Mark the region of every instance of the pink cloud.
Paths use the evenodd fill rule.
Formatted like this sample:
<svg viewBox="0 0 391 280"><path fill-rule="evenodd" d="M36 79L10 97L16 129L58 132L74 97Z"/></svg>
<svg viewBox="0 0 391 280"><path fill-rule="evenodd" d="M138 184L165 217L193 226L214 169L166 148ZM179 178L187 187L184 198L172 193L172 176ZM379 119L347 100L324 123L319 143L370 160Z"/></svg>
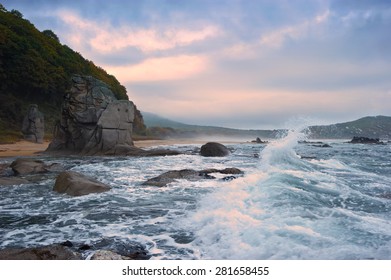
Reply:
<svg viewBox="0 0 391 280"><path fill-rule="evenodd" d="M208 60L205 56L187 55L178 55L180 56L147 59L139 64L124 66L110 66L108 65L104 67L109 73L114 75L123 83L131 82L173 80L178 80L185 79L203 72L208 68Z"/></svg>
<svg viewBox="0 0 391 280"><path fill-rule="evenodd" d="M128 26L114 26L107 22L98 22L91 20L87 20L70 11L60 11L58 14L60 19L70 26L74 31L68 39L76 45L80 45L83 38L88 43L93 50L102 53L109 53L130 47L134 47L146 53L157 51L172 49L178 47L190 45L196 42L202 41L219 35L220 31L217 27L212 25L200 26L194 29L171 27L173 26L163 27L143 28Z"/></svg>

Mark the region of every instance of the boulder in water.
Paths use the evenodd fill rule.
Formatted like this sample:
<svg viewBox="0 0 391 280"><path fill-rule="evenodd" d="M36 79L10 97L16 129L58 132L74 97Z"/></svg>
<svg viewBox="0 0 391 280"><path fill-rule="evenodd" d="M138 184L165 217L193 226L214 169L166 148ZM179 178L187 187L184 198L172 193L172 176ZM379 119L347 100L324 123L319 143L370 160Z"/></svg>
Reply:
<svg viewBox="0 0 391 280"><path fill-rule="evenodd" d="M150 179L143 183L143 185L155 186L159 187L163 187L175 181L175 180L182 179L192 181L197 181L205 179L216 179L216 177L210 174L216 173L225 174L234 174L238 175L243 173L242 171L236 168L226 168L224 169L206 169L198 171L190 169L176 170L166 172L156 177ZM228 176L221 179L226 180L231 180L237 178L233 176Z"/></svg>
<svg viewBox="0 0 391 280"><path fill-rule="evenodd" d="M99 193L109 191L110 187L88 176L72 171L64 171L58 175L53 190L60 193L65 193L72 196L79 196L86 195L92 193Z"/></svg>
<svg viewBox="0 0 391 280"><path fill-rule="evenodd" d="M200 154L205 157L223 157L229 155L230 152L228 148L222 144L215 142L209 142L201 146Z"/></svg>
<svg viewBox="0 0 391 280"><path fill-rule="evenodd" d="M374 139L372 138L364 137L354 136L352 140L348 143L359 144L384 144L384 142L381 142L378 137Z"/></svg>
<svg viewBox="0 0 391 280"><path fill-rule="evenodd" d="M33 248L22 248L24 249L16 248L8 248L0 250L0 260L82 260L81 255L72 251L68 248L64 246L60 245L51 245L47 246Z"/></svg>
<svg viewBox="0 0 391 280"><path fill-rule="evenodd" d="M27 158L19 158L12 162L10 166L16 175L23 175L37 173L43 173L49 171L46 167L44 162L40 160L38 160Z"/></svg>

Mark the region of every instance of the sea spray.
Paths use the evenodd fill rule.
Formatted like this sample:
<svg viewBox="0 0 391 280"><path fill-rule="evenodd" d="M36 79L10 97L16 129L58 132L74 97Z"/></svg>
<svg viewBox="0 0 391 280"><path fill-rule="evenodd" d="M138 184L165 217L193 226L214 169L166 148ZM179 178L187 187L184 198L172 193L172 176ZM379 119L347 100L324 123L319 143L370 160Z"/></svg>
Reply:
<svg viewBox="0 0 391 280"><path fill-rule="evenodd" d="M285 137L270 144L261 151L259 167L243 177L230 183L205 196L199 204L198 210L190 217L189 221L195 234L194 247L198 249L200 258L219 259L365 259L369 258L382 259L390 257L391 249L391 227L387 220L385 213L390 210L390 202L363 194L353 188L349 178L340 177L340 171L332 172L325 167L326 160L304 160L296 153L298 141L305 139L304 127L298 129L290 130ZM343 172L349 172L356 175L361 185L366 177L374 174L363 174L359 169L352 173L352 168L335 159L327 160L340 168L344 168ZM382 230L374 229L380 226Z"/></svg>
<svg viewBox="0 0 391 280"><path fill-rule="evenodd" d="M272 258L276 249L277 244L270 243L271 234L278 228L277 224L268 221L272 214L267 212L261 203L268 198L268 187L279 187L280 182L274 181L273 174L279 170L300 160L293 148L297 145L298 141L304 139L303 127L289 131L285 137L273 142L261 151L259 167L254 172L234 181L204 198L198 210L191 219L198 228L197 237L194 243L201 247L205 258L241 259L252 258Z"/></svg>

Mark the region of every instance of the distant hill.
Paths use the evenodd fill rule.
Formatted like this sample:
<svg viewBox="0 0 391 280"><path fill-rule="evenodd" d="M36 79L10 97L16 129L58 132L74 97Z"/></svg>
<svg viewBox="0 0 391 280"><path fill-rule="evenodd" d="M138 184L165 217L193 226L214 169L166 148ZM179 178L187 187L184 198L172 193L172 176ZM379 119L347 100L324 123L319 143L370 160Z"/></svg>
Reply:
<svg viewBox="0 0 391 280"><path fill-rule="evenodd" d="M162 117L152 113L142 112L144 118L144 122L147 127L149 132L156 136L176 138L177 137L181 138L194 137L205 137L214 136L230 138L239 138L243 140L254 140L258 137L265 139L272 139L278 137L284 131L278 130L252 130L236 129L212 126L191 125L178 122Z"/></svg>
<svg viewBox="0 0 391 280"><path fill-rule="evenodd" d="M220 136L236 138L251 139L258 137L266 139L273 139L283 135L287 130L249 130L225 128L221 127L206 126L190 125L164 118L152 113L143 112L144 119L145 123L149 130L157 136L166 137L185 137L208 136ZM313 126L309 127L309 137L315 139L350 139L354 136L361 136L373 138L387 139L391 139L391 117L383 116L377 116L375 117L365 117L354 121L329 125L317 126Z"/></svg>
<svg viewBox="0 0 391 280"><path fill-rule="evenodd" d="M8 11L0 3L0 142L17 140L20 135L21 124L29 104L38 104L39 110L45 114L45 130L47 135L51 135L55 121L60 117L60 109L64 94L70 87L70 77L74 74L91 75L109 85L115 96L119 99L128 99L125 87L119 83L117 79L92 62L84 58L77 52L62 44L56 34L50 30L39 31L32 23L25 19L19 11L15 10ZM138 111L135 126L136 131L145 131L141 114Z"/></svg>
<svg viewBox="0 0 391 280"><path fill-rule="evenodd" d="M391 139L391 117L385 116L367 116L354 121L323 126L313 126L309 128L311 138L336 139L350 139L354 136L361 136L373 138L387 139Z"/></svg>

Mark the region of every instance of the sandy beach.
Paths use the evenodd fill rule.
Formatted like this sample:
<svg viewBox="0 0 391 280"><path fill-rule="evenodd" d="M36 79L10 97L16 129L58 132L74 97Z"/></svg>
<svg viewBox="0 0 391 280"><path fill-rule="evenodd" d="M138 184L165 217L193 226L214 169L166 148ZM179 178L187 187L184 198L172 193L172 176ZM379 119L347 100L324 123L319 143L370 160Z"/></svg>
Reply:
<svg viewBox="0 0 391 280"><path fill-rule="evenodd" d="M18 141L18 142L11 144L1 144L0 147L0 157L6 157L27 156L32 156L38 153L42 152L46 150L49 144L48 140L41 144L27 141Z"/></svg>

